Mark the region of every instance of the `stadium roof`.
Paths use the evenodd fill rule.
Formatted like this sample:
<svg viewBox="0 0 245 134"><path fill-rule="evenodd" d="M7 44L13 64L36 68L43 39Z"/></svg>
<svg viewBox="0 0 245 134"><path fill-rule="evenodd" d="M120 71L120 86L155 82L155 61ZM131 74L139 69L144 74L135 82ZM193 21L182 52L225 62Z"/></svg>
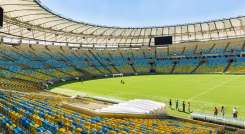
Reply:
<svg viewBox="0 0 245 134"><path fill-rule="evenodd" d="M244 37L245 33L245 17L243 16L231 18L216 20L194 23L179 25L156 27L135 27L129 28L98 25L81 22L76 21L62 16L53 12L43 5L40 1L36 0L0 0L0 6L4 8L4 27L0 30L3 34L16 36L20 38L25 38L46 41L70 43L79 44L100 44L119 45L117 44L126 45L148 45L152 42L151 38L158 36L163 36L172 35L175 43L191 41L199 41L223 39L240 37Z"/></svg>

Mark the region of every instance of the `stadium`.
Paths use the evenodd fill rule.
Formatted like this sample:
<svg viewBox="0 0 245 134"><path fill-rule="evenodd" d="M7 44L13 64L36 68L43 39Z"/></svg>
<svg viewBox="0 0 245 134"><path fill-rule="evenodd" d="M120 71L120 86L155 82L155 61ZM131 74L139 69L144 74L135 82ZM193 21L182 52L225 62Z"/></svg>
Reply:
<svg viewBox="0 0 245 134"><path fill-rule="evenodd" d="M239 134L245 133L245 89L245 17L243 16L174 25L162 26L130 27L100 25L78 21L63 16L54 12L38 0L0 0L0 115L0 133L7 134L143 134Z"/></svg>

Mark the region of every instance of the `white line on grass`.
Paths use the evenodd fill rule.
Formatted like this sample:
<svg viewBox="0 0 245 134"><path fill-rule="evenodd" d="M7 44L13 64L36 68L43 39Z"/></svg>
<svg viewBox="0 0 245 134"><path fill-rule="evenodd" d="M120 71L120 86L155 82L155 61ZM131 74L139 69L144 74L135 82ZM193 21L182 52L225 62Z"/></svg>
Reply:
<svg viewBox="0 0 245 134"><path fill-rule="evenodd" d="M223 82L219 84L216 84L215 86L205 90L199 94L196 95L189 98L188 97L188 101L194 100L195 99L201 96L208 94L210 92L215 90L220 87L224 86L224 85L229 83L234 80L239 78L240 76L235 77L237 78L233 78L233 77L229 79L231 80L226 80Z"/></svg>

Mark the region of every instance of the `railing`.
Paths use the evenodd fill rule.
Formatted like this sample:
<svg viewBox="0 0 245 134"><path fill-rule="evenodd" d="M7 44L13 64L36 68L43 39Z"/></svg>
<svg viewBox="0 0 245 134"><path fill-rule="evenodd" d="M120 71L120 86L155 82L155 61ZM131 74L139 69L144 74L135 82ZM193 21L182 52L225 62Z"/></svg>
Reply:
<svg viewBox="0 0 245 134"><path fill-rule="evenodd" d="M241 120L233 118L227 118L219 116L215 116L210 114L198 113L192 113L191 115L192 119L197 120L209 122L215 123L223 125L234 126L234 127L245 128L245 121L243 120Z"/></svg>

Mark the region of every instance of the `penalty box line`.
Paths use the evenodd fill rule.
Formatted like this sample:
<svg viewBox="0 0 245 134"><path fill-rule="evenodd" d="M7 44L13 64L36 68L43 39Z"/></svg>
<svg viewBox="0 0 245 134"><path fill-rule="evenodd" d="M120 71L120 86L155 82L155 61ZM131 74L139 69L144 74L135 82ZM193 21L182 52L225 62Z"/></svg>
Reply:
<svg viewBox="0 0 245 134"><path fill-rule="evenodd" d="M235 81L234 80L239 78L240 76L235 77L237 78L231 78L230 80L226 80L220 84L219 84L204 91L199 94L196 95L192 97L188 98L188 102L189 101L193 100L199 97L207 94L212 91L216 90L218 88L231 82L231 81Z"/></svg>

